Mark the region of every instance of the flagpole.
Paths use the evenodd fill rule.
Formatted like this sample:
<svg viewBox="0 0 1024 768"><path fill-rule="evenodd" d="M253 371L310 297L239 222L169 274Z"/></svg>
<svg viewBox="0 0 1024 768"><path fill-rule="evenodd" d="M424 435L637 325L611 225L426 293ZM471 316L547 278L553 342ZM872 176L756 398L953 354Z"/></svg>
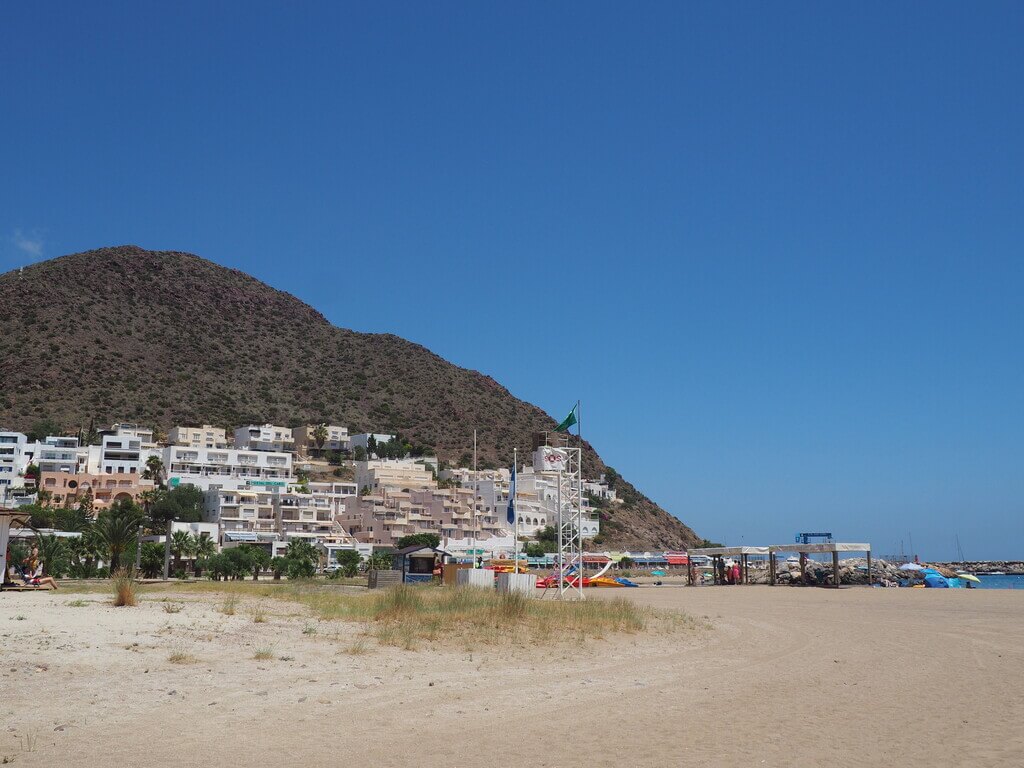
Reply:
<svg viewBox="0 0 1024 768"><path fill-rule="evenodd" d="M581 431L581 402L578 398L576 409L577 413L577 422L578 440L580 445L581 453L581 470L582 468L582 448L583 450Z"/></svg>
<svg viewBox="0 0 1024 768"><path fill-rule="evenodd" d="M513 565L513 573L519 574L518 553L518 529L517 482L515 476L517 472L517 448L514 448L513 479L513 497L512 501L513 505L513 544L514 548Z"/></svg>
<svg viewBox="0 0 1024 768"><path fill-rule="evenodd" d="M473 531L472 558L473 568L476 568L477 560L477 555L476 550L478 546L477 526L476 501L479 491L479 481L477 471L477 430L474 428L473 439L473 463L474 485L474 496L472 504L473 523L472 530Z"/></svg>

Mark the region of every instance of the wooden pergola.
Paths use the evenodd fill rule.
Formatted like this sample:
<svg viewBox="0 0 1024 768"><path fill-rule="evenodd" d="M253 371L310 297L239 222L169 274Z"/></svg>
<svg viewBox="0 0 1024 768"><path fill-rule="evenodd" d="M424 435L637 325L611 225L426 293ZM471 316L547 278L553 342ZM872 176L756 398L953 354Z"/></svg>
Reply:
<svg viewBox="0 0 1024 768"><path fill-rule="evenodd" d="M782 545L773 545L767 548L770 552L769 559L770 584L774 586L777 582L777 574L776 555L782 553L799 554L801 581L806 583L806 573L807 555L812 554L831 553L833 568L833 586L838 589L840 585L839 564L839 552L865 552L867 557L867 569L868 583L871 584L871 544L864 543L820 542L822 543L802 543Z"/></svg>
<svg viewBox="0 0 1024 768"><path fill-rule="evenodd" d="M768 556L770 547L748 546L735 546L733 547L723 547L692 549L688 550L688 555L691 559L698 556L708 557L712 558L713 564L714 583L719 584L719 566L723 557L735 557L740 559L741 569L741 576L740 583L749 584L748 560L749 556ZM693 570L691 566L688 570L688 584L693 585Z"/></svg>

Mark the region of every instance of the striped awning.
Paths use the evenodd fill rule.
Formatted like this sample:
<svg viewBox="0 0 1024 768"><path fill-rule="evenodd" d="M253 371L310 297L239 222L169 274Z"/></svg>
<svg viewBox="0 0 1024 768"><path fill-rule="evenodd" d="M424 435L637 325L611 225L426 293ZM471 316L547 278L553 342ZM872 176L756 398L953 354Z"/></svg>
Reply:
<svg viewBox="0 0 1024 768"><path fill-rule="evenodd" d="M231 541L248 542L258 542L258 536L255 532L247 531L225 531L224 534L225 538Z"/></svg>

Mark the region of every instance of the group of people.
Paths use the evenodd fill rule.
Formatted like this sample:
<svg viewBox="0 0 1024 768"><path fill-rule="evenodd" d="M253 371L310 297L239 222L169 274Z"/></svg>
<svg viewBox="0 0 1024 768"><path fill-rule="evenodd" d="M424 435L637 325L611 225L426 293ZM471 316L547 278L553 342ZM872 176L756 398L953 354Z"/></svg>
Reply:
<svg viewBox="0 0 1024 768"><path fill-rule="evenodd" d="M11 583L16 584L15 578L19 578L24 586L42 587L55 589L59 588L56 582L51 576L44 575L43 564L39 556L39 550L37 546L33 546L27 556L19 563L13 563L9 546L6 555L6 561L8 565L8 573L4 575L4 583Z"/></svg>
<svg viewBox="0 0 1024 768"><path fill-rule="evenodd" d="M730 585L743 584L743 576L740 564L736 562L726 564L724 560L718 559L715 565L716 571L706 577L696 564L690 562L689 569L689 583L696 585L706 583L706 579L711 579L715 584Z"/></svg>
<svg viewBox="0 0 1024 768"><path fill-rule="evenodd" d="M727 565L720 558L719 562L720 576L720 583L732 585L742 583L742 575L741 568L738 562L733 561L731 565Z"/></svg>

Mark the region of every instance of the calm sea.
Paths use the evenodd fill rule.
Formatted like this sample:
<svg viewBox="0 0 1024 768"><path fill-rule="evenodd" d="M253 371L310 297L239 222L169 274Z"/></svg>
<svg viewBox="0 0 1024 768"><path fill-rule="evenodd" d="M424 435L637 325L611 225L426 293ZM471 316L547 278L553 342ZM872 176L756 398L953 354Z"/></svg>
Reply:
<svg viewBox="0 0 1024 768"><path fill-rule="evenodd" d="M1024 575L1019 574L1015 575L991 575L979 574L978 577L981 582L978 588L983 589L1024 589Z"/></svg>

